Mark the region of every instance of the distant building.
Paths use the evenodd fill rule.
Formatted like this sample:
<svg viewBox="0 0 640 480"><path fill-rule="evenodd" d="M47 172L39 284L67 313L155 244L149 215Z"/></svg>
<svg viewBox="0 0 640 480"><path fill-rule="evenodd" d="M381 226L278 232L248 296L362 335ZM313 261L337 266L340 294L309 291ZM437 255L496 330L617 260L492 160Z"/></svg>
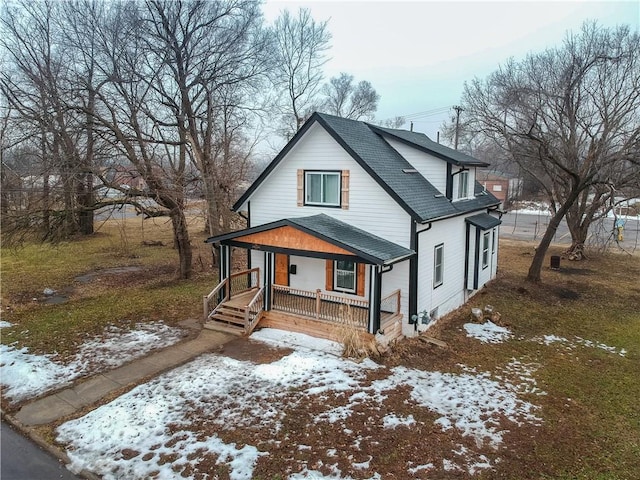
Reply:
<svg viewBox="0 0 640 480"><path fill-rule="evenodd" d="M477 171L477 180L483 187L497 198L501 203L503 207L514 201L522 194L522 179L509 174L494 172Z"/></svg>

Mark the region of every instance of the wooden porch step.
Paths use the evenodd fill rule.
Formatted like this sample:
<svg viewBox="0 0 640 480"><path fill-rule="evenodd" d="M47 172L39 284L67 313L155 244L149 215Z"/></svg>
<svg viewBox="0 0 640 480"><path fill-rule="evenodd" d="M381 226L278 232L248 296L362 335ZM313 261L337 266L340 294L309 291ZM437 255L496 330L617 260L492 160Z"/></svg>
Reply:
<svg viewBox="0 0 640 480"><path fill-rule="evenodd" d="M218 331L235 335L240 336L244 335L244 329L237 326L231 326L228 324L212 320L208 320L210 321L205 322L203 326L206 329Z"/></svg>
<svg viewBox="0 0 640 480"><path fill-rule="evenodd" d="M209 318L222 323L226 323L241 326L243 329L245 324L244 313L241 317L220 312L216 312Z"/></svg>

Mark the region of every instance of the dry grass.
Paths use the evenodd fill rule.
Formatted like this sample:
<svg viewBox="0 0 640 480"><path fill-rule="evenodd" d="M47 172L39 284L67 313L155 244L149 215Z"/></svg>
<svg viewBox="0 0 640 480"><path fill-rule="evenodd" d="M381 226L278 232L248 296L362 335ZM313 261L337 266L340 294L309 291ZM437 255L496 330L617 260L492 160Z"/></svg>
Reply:
<svg viewBox="0 0 640 480"><path fill-rule="evenodd" d="M563 260L559 272L544 268L542 284L532 284L524 280L533 254L533 246L525 243L501 241L498 278L471 299L469 304L443 319L429 333L447 342L449 347L445 349L411 339L403 341L385 363L455 372L458 364L468 365L482 371L492 371L514 358L540 365L536 375L539 387L548 394L530 399L539 406L544 423L540 429L522 428L511 432L506 440L510 446L496 470L479 478L538 479L640 479L640 335L640 258L623 254L590 255L587 261L573 262ZM493 305L514 334L514 339L501 344L484 344L466 337L462 325L471 321L471 307L482 308L488 304ZM532 340L545 335L554 335L572 340L578 337L626 350L625 357L597 348L578 346L569 350L558 344L547 346ZM561 254L561 249L553 247L548 255Z"/></svg>
<svg viewBox="0 0 640 480"><path fill-rule="evenodd" d="M138 322L162 320L171 325L188 318L199 318L201 314L201 297L217 280L211 265L211 249L204 243L203 222L195 217L190 220L190 231L193 250L194 279L187 281L177 280L178 256L172 245L171 227L165 219L147 220L136 218L109 221L99 225L93 236L55 245L41 244L28 244L16 249L2 249L2 318L14 325L2 330L2 342L28 346L33 352L71 354L86 336L101 332L106 325L113 324L121 326ZM46 288L51 288L68 299L64 304L47 304L42 291ZM136 267L132 272L110 274L108 269L114 267ZM151 240L162 242L163 246L145 246L142 242ZM83 283L77 277L92 273L89 282Z"/></svg>

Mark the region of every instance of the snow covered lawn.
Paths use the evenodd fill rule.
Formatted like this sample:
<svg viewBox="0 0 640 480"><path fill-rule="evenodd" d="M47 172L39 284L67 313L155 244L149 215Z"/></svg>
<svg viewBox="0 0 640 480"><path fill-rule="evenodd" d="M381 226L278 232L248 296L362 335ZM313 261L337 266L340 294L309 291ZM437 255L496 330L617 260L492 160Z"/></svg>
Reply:
<svg viewBox="0 0 640 480"><path fill-rule="evenodd" d="M527 425L533 428L541 423L537 406L527 400L544 393L535 387L535 366L514 359L492 374L461 366L458 373L418 370L405 367L386 368L368 360L358 363L337 357L335 343L267 329L256 332L252 338L273 346L293 347L272 363L258 364L218 355L205 355L188 364L165 374L78 419L63 423L57 430L57 441L65 444L74 470L88 469L108 479L177 478L230 478L234 480L270 478L279 473L283 478L348 479L416 478L456 471L472 474L491 467L498 462L508 431Z"/></svg>
<svg viewBox="0 0 640 480"><path fill-rule="evenodd" d="M117 367L137 358L144 356L153 350L165 347L175 343L183 337L183 330L168 326L161 322L139 323L133 330L124 330L115 326L107 327L102 335L90 339L82 344L77 354L68 362L63 363L57 360L56 355L36 355L29 353L27 348L17 348L12 345L0 345L0 384L5 388L2 395L16 402L37 396L51 390L65 386L78 377ZM0 328L5 328L12 325L3 321Z"/></svg>

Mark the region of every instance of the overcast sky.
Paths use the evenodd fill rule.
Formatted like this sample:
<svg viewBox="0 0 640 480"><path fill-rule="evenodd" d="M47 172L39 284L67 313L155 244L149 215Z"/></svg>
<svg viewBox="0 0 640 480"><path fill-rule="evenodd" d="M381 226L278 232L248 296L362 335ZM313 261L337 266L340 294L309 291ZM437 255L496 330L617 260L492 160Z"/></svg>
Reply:
<svg viewBox="0 0 640 480"><path fill-rule="evenodd" d="M584 20L595 19L603 26L611 27L628 23L635 29L640 29L640 0L619 1L513 2L456 1L452 2L416 1L409 2L369 1L336 2L332 1L297 1L267 0L264 9L266 20L272 22L284 8L295 12L301 6L308 7L317 21L329 19L329 29L332 35L331 57L325 67L327 78L344 71L353 75L356 81L369 80L381 96L377 116L380 120L402 115L414 121L414 129L425 133L434 139L443 119L451 115L450 107L459 102L464 82L475 77L484 78L510 57L521 59L530 51L539 51L560 44L567 31L578 31ZM439 114L418 116L412 114L437 110L442 110Z"/></svg>

